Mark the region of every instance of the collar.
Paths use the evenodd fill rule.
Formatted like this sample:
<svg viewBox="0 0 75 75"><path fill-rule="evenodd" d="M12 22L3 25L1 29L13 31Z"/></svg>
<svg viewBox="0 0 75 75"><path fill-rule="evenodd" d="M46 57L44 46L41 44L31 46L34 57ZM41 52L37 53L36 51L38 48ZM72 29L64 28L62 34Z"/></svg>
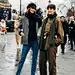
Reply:
<svg viewBox="0 0 75 75"><path fill-rule="evenodd" d="M52 19L58 15L55 13L53 15L49 15L48 13L47 17L51 19Z"/></svg>

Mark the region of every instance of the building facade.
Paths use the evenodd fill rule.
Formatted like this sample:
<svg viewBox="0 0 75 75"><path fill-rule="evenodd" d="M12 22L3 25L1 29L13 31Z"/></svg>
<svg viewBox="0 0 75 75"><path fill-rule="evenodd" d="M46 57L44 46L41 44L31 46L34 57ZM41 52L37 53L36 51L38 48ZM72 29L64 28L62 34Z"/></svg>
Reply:
<svg viewBox="0 0 75 75"><path fill-rule="evenodd" d="M10 5L8 1L9 0L0 0L0 8L6 8L10 7Z"/></svg>
<svg viewBox="0 0 75 75"><path fill-rule="evenodd" d="M0 0L0 22L2 18L3 19L6 19L8 16L8 20L11 19L11 7L10 9L11 5L8 1L9 0Z"/></svg>
<svg viewBox="0 0 75 75"><path fill-rule="evenodd" d="M8 3L8 0L0 0L0 2L4 3Z"/></svg>

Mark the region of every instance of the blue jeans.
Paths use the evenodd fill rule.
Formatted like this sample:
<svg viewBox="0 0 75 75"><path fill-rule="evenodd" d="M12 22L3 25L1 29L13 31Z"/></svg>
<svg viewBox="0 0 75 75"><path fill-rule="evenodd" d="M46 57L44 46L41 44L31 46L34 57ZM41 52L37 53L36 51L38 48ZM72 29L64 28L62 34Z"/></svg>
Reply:
<svg viewBox="0 0 75 75"><path fill-rule="evenodd" d="M20 75L24 62L28 53L30 49L31 47L33 52L32 57L32 64L31 71L31 75L35 75L36 68L37 62L38 49L38 42L36 41L30 41L28 45L23 45L23 47L20 61L18 65L18 69L17 70L16 75Z"/></svg>

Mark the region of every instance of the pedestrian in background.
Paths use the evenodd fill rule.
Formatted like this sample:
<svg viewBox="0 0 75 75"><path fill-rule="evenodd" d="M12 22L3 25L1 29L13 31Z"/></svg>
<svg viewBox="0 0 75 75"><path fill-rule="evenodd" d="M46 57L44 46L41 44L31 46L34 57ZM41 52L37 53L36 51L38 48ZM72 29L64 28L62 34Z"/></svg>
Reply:
<svg viewBox="0 0 75 75"><path fill-rule="evenodd" d="M1 31L6 33L6 23L4 19L1 19L1 24L0 22L1 30Z"/></svg>
<svg viewBox="0 0 75 75"><path fill-rule="evenodd" d="M16 40L17 46L17 50L16 57L16 61L15 66L17 66L19 62L20 58L20 51L21 47L20 49L21 43L21 36L19 34L19 29L20 21L20 17L18 17L14 22L14 28Z"/></svg>
<svg viewBox="0 0 75 75"><path fill-rule="evenodd" d="M42 21L40 17L40 15L39 17L36 13L36 5L34 3L30 3L29 5L28 3L27 9L27 13L26 11L24 18L23 16L20 28L21 32L20 30L20 35L22 36L22 40L21 41L23 45L21 56L20 63L19 61L18 68L16 74L16 75L20 75L24 62L26 59L26 57L31 47L33 53L32 54L32 64L31 71L31 75L35 75L36 68L37 64L37 59L38 51L38 47L37 34L37 28L35 27L39 27L37 25L38 22L38 25L42 26L41 25Z"/></svg>
<svg viewBox="0 0 75 75"><path fill-rule="evenodd" d="M65 45L67 41L67 37L69 32L68 25L68 23L63 15L62 17L61 15L60 20L62 24L64 35L64 40L63 38L64 42L64 43L61 44L61 49L62 49L61 53L64 54L65 50Z"/></svg>
<svg viewBox="0 0 75 75"><path fill-rule="evenodd" d="M56 10L56 6L53 4L49 4L47 7L48 14L45 20L43 20L42 27L41 35L40 40L40 48L39 63L40 75L47 75L47 60L49 64L49 69L48 72L49 70L49 75L56 75L56 60L57 46L55 43L55 38L60 37L63 39L62 37L63 37L62 27L61 23L57 17Z"/></svg>
<svg viewBox="0 0 75 75"><path fill-rule="evenodd" d="M36 12L36 14L38 14L41 18L42 20L43 18L43 13L41 9L42 8L38 8Z"/></svg>
<svg viewBox="0 0 75 75"><path fill-rule="evenodd" d="M72 17L70 17L68 22L69 28L69 39L70 37L69 41L70 39L70 43L71 47L70 50L73 50L75 43L75 33L74 35L75 29L75 25ZM73 43L74 41L74 45Z"/></svg>

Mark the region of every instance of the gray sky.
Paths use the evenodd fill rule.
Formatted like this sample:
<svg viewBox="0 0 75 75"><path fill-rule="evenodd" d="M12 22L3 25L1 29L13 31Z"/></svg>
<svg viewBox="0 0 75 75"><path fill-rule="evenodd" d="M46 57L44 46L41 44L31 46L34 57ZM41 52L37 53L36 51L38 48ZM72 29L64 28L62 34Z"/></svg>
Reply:
<svg viewBox="0 0 75 75"><path fill-rule="evenodd" d="M49 0L21 0L22 2L22 6L25 7L26 7L28 3L32 2L36 2L37 6L42 7L40 8L45 8L47 5ZM19 8L20 0L9 0L9 1L12 5L12 7L19 10ZM50 2L57 4L61 3L63 0L53 0Z"/></svg>
<svg viewBox="0 0 75 75"><path fill-rule="evenodd" d="M42 8L42 10L46 9L46 8L48 4L48 1L50 0L21 0L22 2L22 9L25 9L25 10L21 10L23 11L27 11L26 10L26 7L30 2L32 2L36 3L37 6ZM58 5L63 3L63 4L67 6L67 8L70 8L70 5L69 0L51 0L51 3L55 4L58 9ZM12 4L12 8L17 9L19 12L20 8L20 0L10 0L8 1ZM67 9L65 7L64 9L60 7L59 11L57 11L58 15L60 16L61 15L65 16L67 12ZM61 9L62 13L60 11ZM62 9L63 9L63 10L62 11Z"/></svg>

